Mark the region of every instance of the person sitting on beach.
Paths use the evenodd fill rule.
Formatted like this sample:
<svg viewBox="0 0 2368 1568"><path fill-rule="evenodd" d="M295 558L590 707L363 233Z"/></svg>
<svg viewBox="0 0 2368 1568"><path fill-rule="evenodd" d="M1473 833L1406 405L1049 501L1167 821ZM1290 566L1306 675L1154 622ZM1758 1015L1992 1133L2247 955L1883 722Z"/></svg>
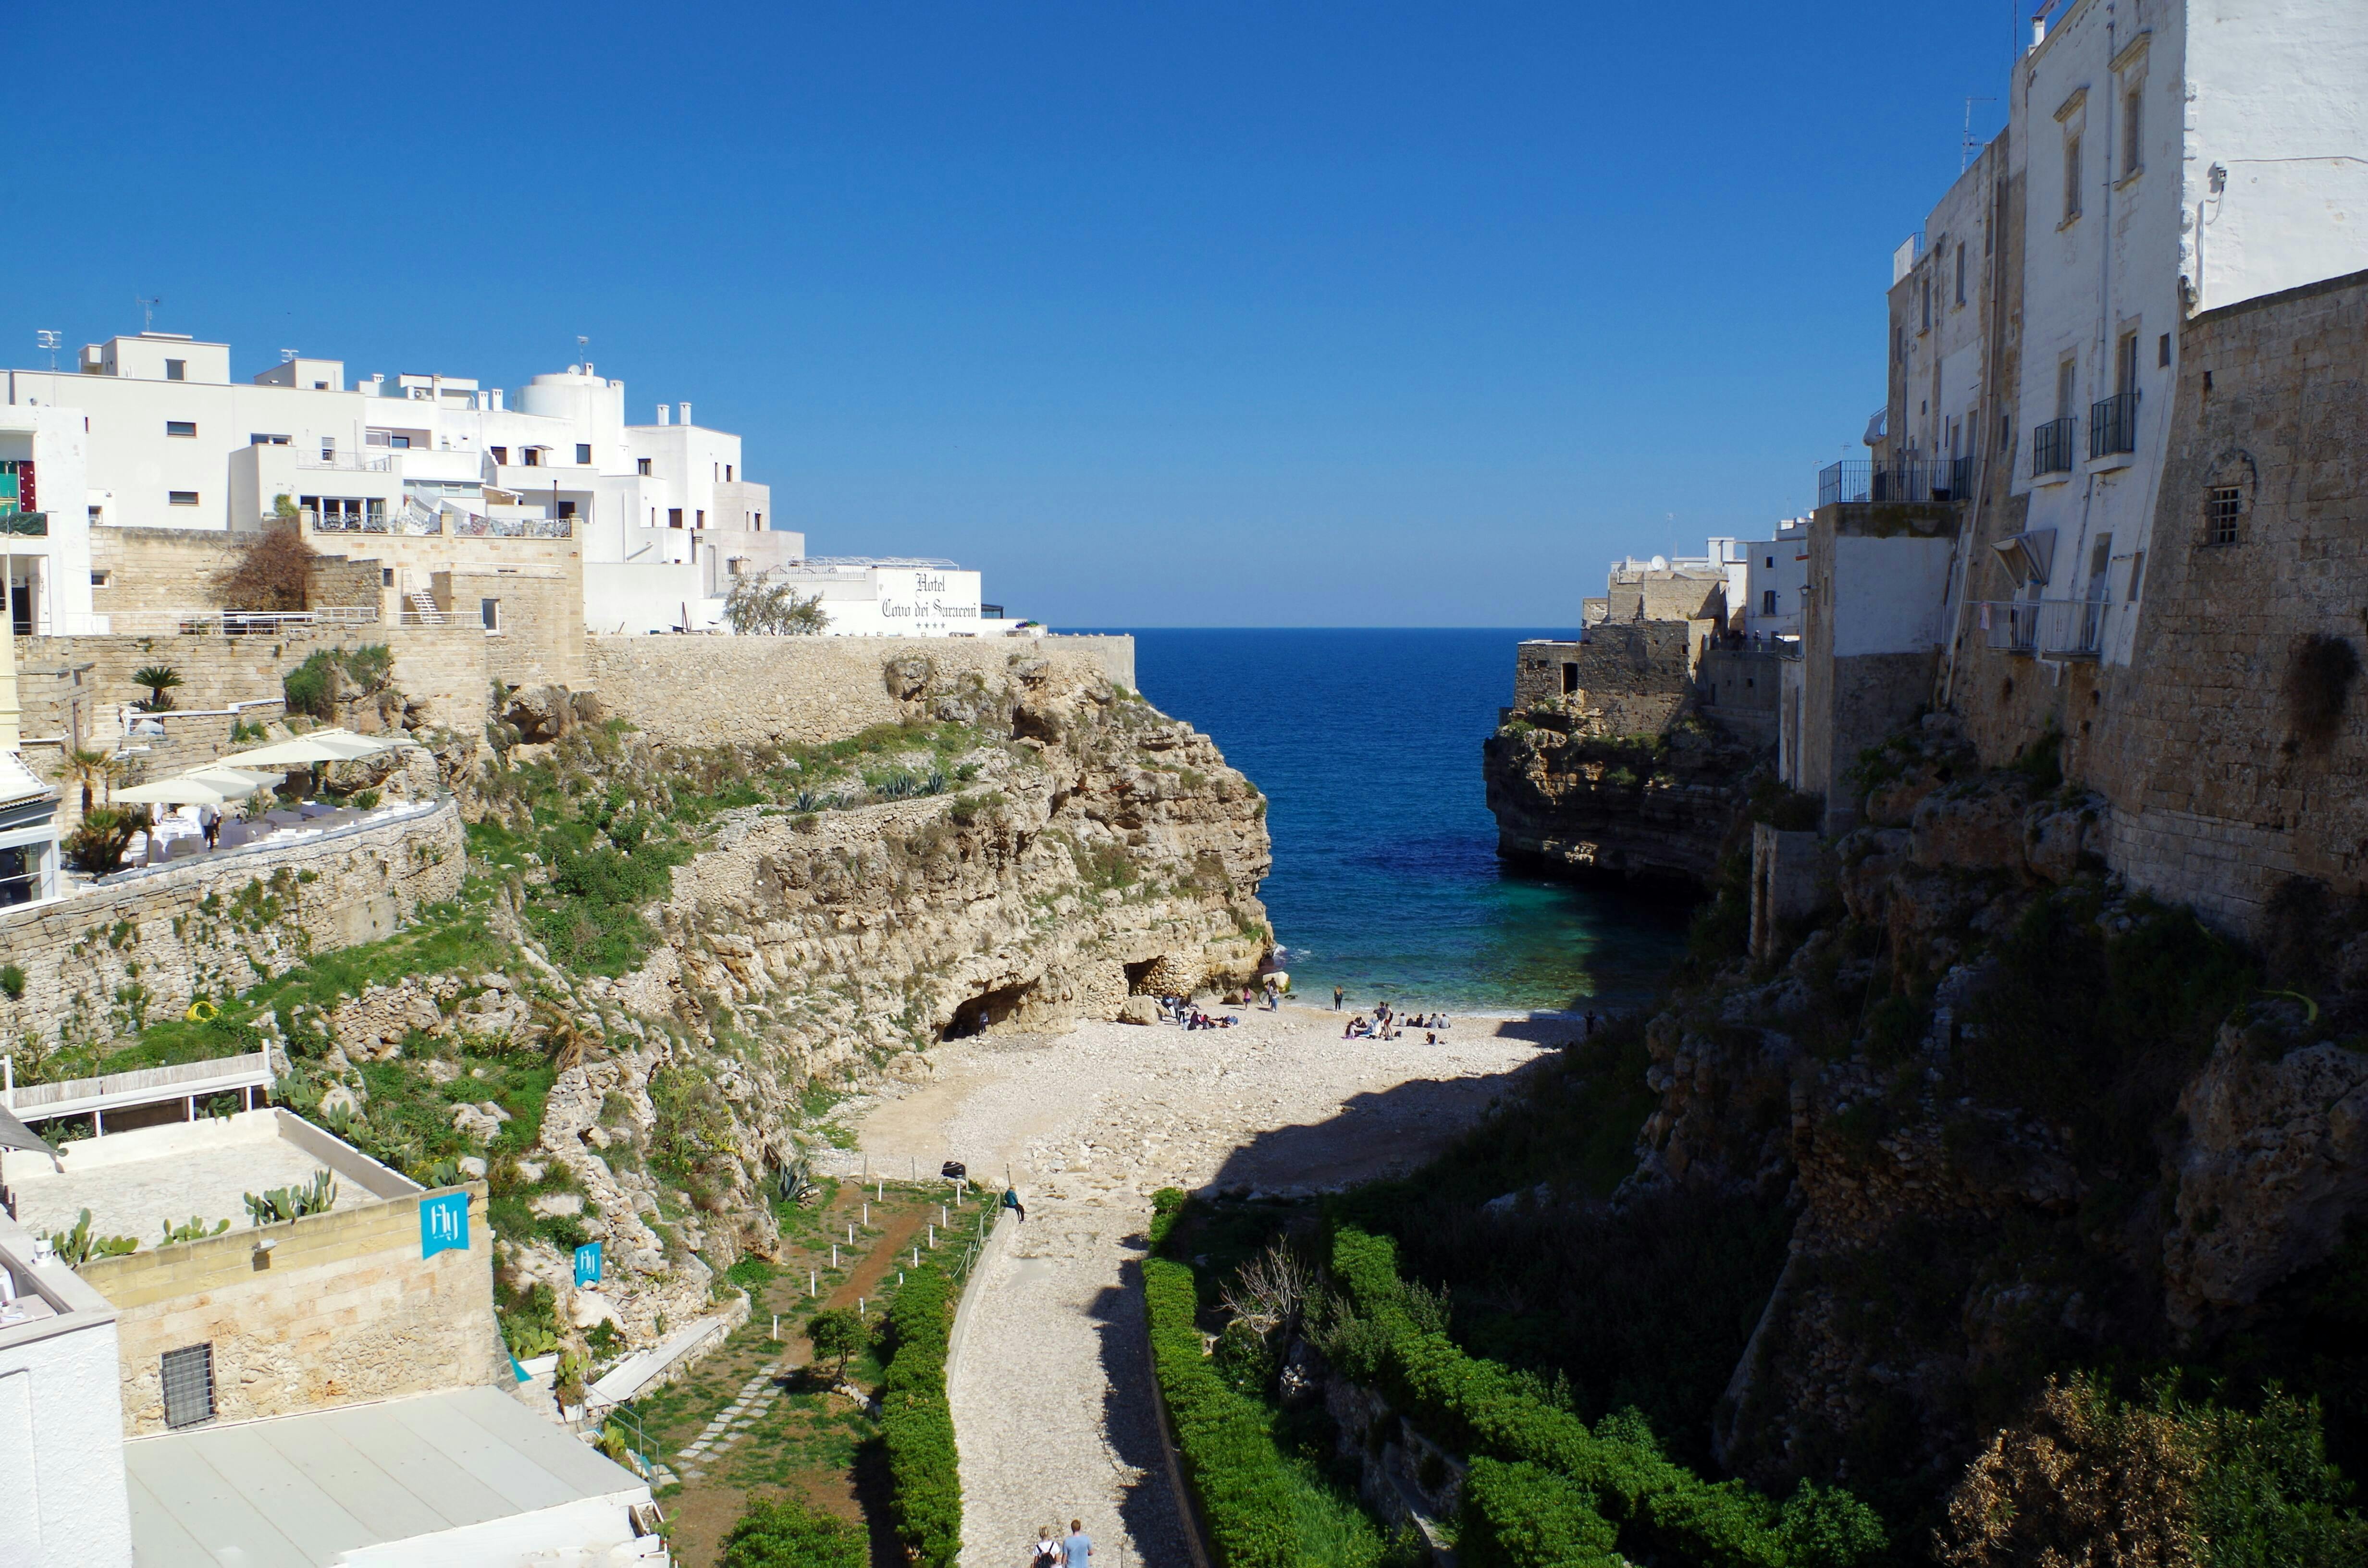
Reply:
<svg viewBox="0 0 2368 1568"><path fill-rule="evenodd" d="M1435 1032L1426 1032L1426 1044L1435 1046L1438 1042Z"/></svg>

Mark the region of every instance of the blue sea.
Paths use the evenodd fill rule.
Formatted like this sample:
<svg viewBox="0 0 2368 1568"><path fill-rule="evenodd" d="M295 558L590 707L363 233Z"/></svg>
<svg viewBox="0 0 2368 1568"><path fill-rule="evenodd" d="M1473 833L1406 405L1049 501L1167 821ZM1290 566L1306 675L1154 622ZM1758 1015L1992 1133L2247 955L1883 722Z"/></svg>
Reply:
<svg viewBox="0 0 2368 1568"><path fill-rule="evenodd" d="M1152 703L1213 736L1230 761L1268 794L1275 867L1262 892L1297 995L1326 1001L1336 983L1359 1005L1385 996L1406 1006L1494 1013L1571 1009L1642 1001L1681 949L1686 909L1668 898L1516 874L1497 862L1494 821L1485 805L1480 747L1510 698L1515 644L1523 638L1572 633L1508 630L1153 630L1136 631L1138 685Z"/></svg>

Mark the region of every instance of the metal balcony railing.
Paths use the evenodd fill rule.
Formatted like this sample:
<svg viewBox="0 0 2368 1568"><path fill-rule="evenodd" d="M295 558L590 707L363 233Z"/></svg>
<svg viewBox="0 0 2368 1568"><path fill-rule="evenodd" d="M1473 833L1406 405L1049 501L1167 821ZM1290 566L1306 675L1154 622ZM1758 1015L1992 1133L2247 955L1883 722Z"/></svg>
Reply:
<svg viewBox="0 0 2368 1568"><path fill-rule="evenodd" d="M573 537L574 517L507 518L488 517L472 515L462 515L455 517L452 531L456 537L566 539Z"/></svg>
<svg viewBox="0 0 2368 1568"><path fill-rule="evenodd" d="M2032 472L2034 475L2070 472L2074 463L2076 431L2076 421L2069 416L2040 424L2034 427L2032 448Z"/></svg>
<svg viewBox="0 0 2368 1568"><path fill-rule="evenodd" d="M2093 657L2099 653L2110 604L2102 599L2026 601L1988 601L1976 603L1977 625L1988 648L2013 653L2068 658Z"/></svg>
<svg viewBox="0 0 2368 1568"><path fill-rule="evenodd" d="M1818 506L1897 502L1923 503L1964 498L1967 491L1958 487L1958 466L1971 460L1934 460L1909 458L1882 462L1846 460L1823 468L1818 474Z"/></svg>
<svg viewBox="0 0 2368 1568"><path fill-rule="evenodd" d="M370 455L364 453L340 451L298 456L293 466L300 470L319 470L347 472L393 472L393 460L391 455Z"/></svg>
<svg viewBox="0 0 2368 1568"><path fill-rule="evenodd" d="M2089 455L2092 460L2114 454L2134 452L2135 448L2135 426L2139 392L2131 390L2093 403L2090 410Z"/></svg>

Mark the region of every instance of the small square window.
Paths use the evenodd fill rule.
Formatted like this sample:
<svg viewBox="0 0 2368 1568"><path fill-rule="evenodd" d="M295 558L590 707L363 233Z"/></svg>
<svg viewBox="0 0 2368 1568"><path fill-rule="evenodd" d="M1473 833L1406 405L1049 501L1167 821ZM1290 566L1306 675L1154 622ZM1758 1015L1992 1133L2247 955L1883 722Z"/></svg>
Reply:
<svg viewBox="0 0 2368 1568"><path fill-rule="evenodd" d="M2163 368L2168 368L2171 363L2171 339L2169 334L2163 334L2158 337L2157 351L2157 366Z"/></svg>
<svg viewBox="0 0 2368 1568"><path fill-rule="evenodd" d="M2215 486L2208 490L2206 511L2208 542L2214 545L2232 545L2238 542L2238 531L2243 507L2243 492L2239 486Z"/></svg>
<svg viewBox="0 0 2368 1568"><path fill-rule="evenodd" d="M91 583L94 587L102 587L108 585L109 578L109 572L103 570L94 570L91 574Z"/></svg>
<svg viewBox="0 0 2368 1568"><path fill-rule="evenodd" d="M411 437L406 435L391 435L388 443L390 449L408 449L411 446Z"/></svg>
<svg viewBox="0 0 2368 1568"><path fill-rule="evenodd" d="M186 360L168 358L165 362L165 379L177 381L186 380Z"/></svg>
<svg viewBox="0 0 2368 1568"><path fill-rule="evenodd" d="M593 460L591 444L578 442L575 446L575 463L579 466L588 466Z"/></svg>
<svg viewBox="0 0 2368 1568"><path fill-rule="evenodd" d="M487 449L489 452L497 465L507 465L509 461L508 449L503 446L494 446Z"/></svg>
<svg viewBox="0 0 2368 1568"><path fill-rule="evenodd" d="M481 598L481 614L484 629L489 632L500 631L499 602L498 598Z"/></svg>
<svg viewBox="0 0 2368 1568"><path fill-rule="evenodd" d="M637 474L643 476L648 476L652 474L652 460L646 457L637 460Z"/></svg>
<svg viewBox="0 0 2368 1568"><path fill-rule="evenodd" d="M394 585L394 570L391 567L381 567L381 587L391 587Z"/></svg>
<svg viewBox="0 0 2368 1568"><path fill-rule="evenodd" d="M166 420L165 425L165 434L168 437L193 438L197 436L197 426L195 421Z"/></svg>
<svg viewBox="0 0 2368 1568"><path fill-rule="evenodd" d="M215 1415L213 1365L210 1342L165 1352L161 1358L161 1379L165 1424L170 1428L180 1428L210 1422Z"/></svg>
<svg viewBox="0 0 2368 1568"><path fill-rule="evenodd" d="M678 529L683 527L683 510L678 507L667 509L667 525L669 528Z"/></svg>
<svg viewBox="0 0 2368 1568"><path fill-rule="evenodd" d="M199 493L193 491L168 491L168 505L176 506L196 506L199 505Z"/></svg>

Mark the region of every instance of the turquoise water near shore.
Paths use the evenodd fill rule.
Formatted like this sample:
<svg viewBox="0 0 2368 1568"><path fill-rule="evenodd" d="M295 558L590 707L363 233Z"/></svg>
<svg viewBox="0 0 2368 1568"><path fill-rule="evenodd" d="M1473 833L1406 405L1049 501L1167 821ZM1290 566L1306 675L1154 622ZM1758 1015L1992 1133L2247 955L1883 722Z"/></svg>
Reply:
<svg viewBox="0 0 2368 1568"><path fill-rule="evenodd" d="M1523 638L1571 634L1549 630L1152 630L1137 631L1137 681L1151 702L1214 737L1231 762L1268 793L1276 865L1262 891L1298 994L1326 1000L1338 983L1360 1004L1386 996L1408 1005L1497 1014L1641 1002L1681 949L1687 908L1665 896L1555 881L1501 868L1484 794L1480 748L1510 695L1515 644Z"/></svg>

